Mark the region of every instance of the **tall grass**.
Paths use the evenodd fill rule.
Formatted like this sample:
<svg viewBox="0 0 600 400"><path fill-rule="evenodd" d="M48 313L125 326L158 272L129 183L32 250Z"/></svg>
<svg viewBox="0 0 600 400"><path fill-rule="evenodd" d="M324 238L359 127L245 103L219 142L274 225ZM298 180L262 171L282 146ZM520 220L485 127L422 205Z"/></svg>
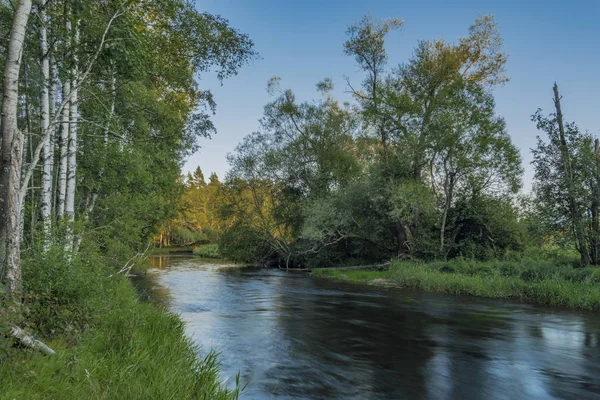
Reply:
<svg viewBox="0 0 600 400"><path fill-rule="evenodd" d="M397 286L451 294L469 295L482 297L516 299L542 304L596 310L600 310L600 269L591 267L575 269L567 263L560 264L553 260L536 260L526 258L518 260L501 260L484 262L460 259L444 262L421 263L417 262L394 261L388 271L352 271L320 269L313 272L317 276L378 284L393 284Z"/></svg>
<svg viewBox="0 0 600 400"><path fill-rule="evenodd" d="M28 307L33 310L26 317L36 333L58 352L56 357L46 357L27 349L11 348L2 356L0 364L0 398L9 399L237 399L240 389L229 390L220 382L218 356L210 351L199 360L200 351L184 335L184 326L178 316L156 306L139 300L130 282L120 275L110 277L110 270L99 265L89 268L100 260L95 258L91 263L76 259L67 269L64 263L43 282L33 270L44 267L27 263L26 285L29 295ZM54 324L42 310L50 308L59 309L49 316L59 315L62 322ZM59 298L52 299L59 293L70 293L70 300L63 304ZM80 276L69 283L68 275L85 266L87 270L77 272ZM87 279L92 280L90 287L84 285L79 292L75 287ZM29 292L34 288L42 292L40 297Z"/></svg>

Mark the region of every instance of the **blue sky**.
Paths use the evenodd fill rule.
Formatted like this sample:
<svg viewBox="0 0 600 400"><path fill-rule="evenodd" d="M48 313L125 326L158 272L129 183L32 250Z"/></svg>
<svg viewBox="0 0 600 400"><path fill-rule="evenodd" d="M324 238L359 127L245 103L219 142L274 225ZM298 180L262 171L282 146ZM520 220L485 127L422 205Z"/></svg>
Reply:
<svg viewBox="0 0 600 400"><path fill-rule="evenodd" d="M205 0L197 2L197 9L226 17L233 27L250 35L262 57L242 69L238 75L225 81L222 87L210 73L201 77L201 87L212 91L218 106L214 120L218 133L212 140L202 140L200 151L189 158L184 168L186 172L200 166L207 177L214 170L222 179L228 169L226 157L244 136L256 130L265 104L272 100L265 89L269 77L280 76L282 88L291 88L301 101L319 98L314 84L325 77L332 78L336 86L335 94L340 100L349 99L343 76L348 76L358 86L363 78L352 58L342 55L346 28L369 11L376 18L399 17L406 21L403 29L390 35L386 45L391 67L408 60L418 41L441 38L454 43L465 34L479 14L495 14L508 57L507 72L512 81L494 91L497 104L497 113L506 119L508 132L520 150L525 170L524 191L530 191L532 175L530 149L535 146L537 131L529 117L540 107L547 113L552 111L552 85L556 80L563 96L563 110L567 120L577 122L580 128L600 137L600 0L494 0L365 1L351 0Z"/></svg>

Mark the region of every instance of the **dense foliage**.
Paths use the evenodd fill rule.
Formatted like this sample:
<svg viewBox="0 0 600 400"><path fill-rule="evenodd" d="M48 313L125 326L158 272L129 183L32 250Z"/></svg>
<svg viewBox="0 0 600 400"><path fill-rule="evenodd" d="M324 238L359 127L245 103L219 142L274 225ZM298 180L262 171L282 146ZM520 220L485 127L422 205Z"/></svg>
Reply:
<svg viewBox="0 0 600 400"><path fill-rule="evenodd" d="M259 130L247 136L230 157L231 170L221 188L220 206L222 254L234 259L271 261L282 266L296 267L349 262L353 260L383 260L391 257L432 259L462 256L484 259L496 257L520 247L517 213L513 203L520 184L521 169L519 152L511 142L502 118L496 115L492 88L508 80L503 73L506 59L494 19L487 16L478 19L457 45L441 40L420 42L412 58L394 68L388 69L384 37L402 25L401 20L375 20L368 16L348 29L344 52L355 59L366 76L359 89L348 80L355 102L342 104L332 96L333 82L328 78L316 84L323 97L319 101L298 102L292 90L281 90L279 78L272 79L267 89L276 97L265 109Z"/></svg>

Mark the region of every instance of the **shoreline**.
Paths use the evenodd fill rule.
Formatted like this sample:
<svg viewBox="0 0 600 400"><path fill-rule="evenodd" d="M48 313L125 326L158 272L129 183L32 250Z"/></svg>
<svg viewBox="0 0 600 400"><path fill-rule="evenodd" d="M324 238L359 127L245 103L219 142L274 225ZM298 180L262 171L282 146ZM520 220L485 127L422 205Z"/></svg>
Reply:
<svg viewBox="0 0 600 400"><path fill-rule="evenodd" d="M86 295L82 301L92 306L85 309L85 323L49 336L45 335L39 336L56 352L55 356L48 357L32 349L6 348L6 358L0 359L0 380L2 388L1 399L26 398L51 398L70 399L93 398L103 399L118 398L175 398L182 399L205 398L228 400L238 398L241 388L228 389L220 380L218 353L201 351L184 333L184 323L178 315L159 305L145 300L137 293L131 280L121 275L110 278L105 276L100 288Z"/></svg>
<svg viewBox="0 0 600 400"><path fill-rule="evenodd" d="M591 311L600 311L600 270L591 267L576 269L566 266L553 265L554 271L550 270L548 261L506 261L480 262L460 260L446 262L435 262L425 263L402 261L393 261L387 271L344 270L333 268L313 269L312 276L375 286L414 289L451 295L461 295L497 299L518 300L534 304L580 309Z"/></svg>

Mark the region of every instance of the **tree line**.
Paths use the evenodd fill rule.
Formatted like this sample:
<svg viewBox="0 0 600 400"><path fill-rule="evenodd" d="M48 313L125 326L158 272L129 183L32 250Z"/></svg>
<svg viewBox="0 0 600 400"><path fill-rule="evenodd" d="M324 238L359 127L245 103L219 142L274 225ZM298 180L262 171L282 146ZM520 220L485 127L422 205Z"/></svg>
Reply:
<svg viewBox="0 0 600 400"><path fill-rule="evenodd" d="M511 140L504 119L496 113L493 89L510 81L505 70L508 56L493 16L480 16L456 44L443 40L419 41L410 60L389 67L385 39L404 24L401 19L376 19L368 15L348 28L343 50L365 74L362 82L345 81L353 97L351 103L335 100L331 78L316 84L322 98L299 103L291 89L282 89L280 78L272 78L267 89L275 99L265 106L259 129L245 137L229 157L231 169L216 195L212 193L211 224L183 217L188 231L199 233L199 240L219 240L222 254L233 259L290 267L328 265L395 258L428 260L460 257L489 260L535 248L570 248L580 253L580 265L599 264L600 153L597 140L563 120L558 87L554 86L555 111L547 117L539 110L532 117L543 136L533 151L535 175L533 194L527 196L520 192L523 171L520 153ZM188 211L195 177L188 177L184 197ZM192 210L206 214L205 210L209 197L192 204ZM208 225L213 238L200 234Z"/></svg>

